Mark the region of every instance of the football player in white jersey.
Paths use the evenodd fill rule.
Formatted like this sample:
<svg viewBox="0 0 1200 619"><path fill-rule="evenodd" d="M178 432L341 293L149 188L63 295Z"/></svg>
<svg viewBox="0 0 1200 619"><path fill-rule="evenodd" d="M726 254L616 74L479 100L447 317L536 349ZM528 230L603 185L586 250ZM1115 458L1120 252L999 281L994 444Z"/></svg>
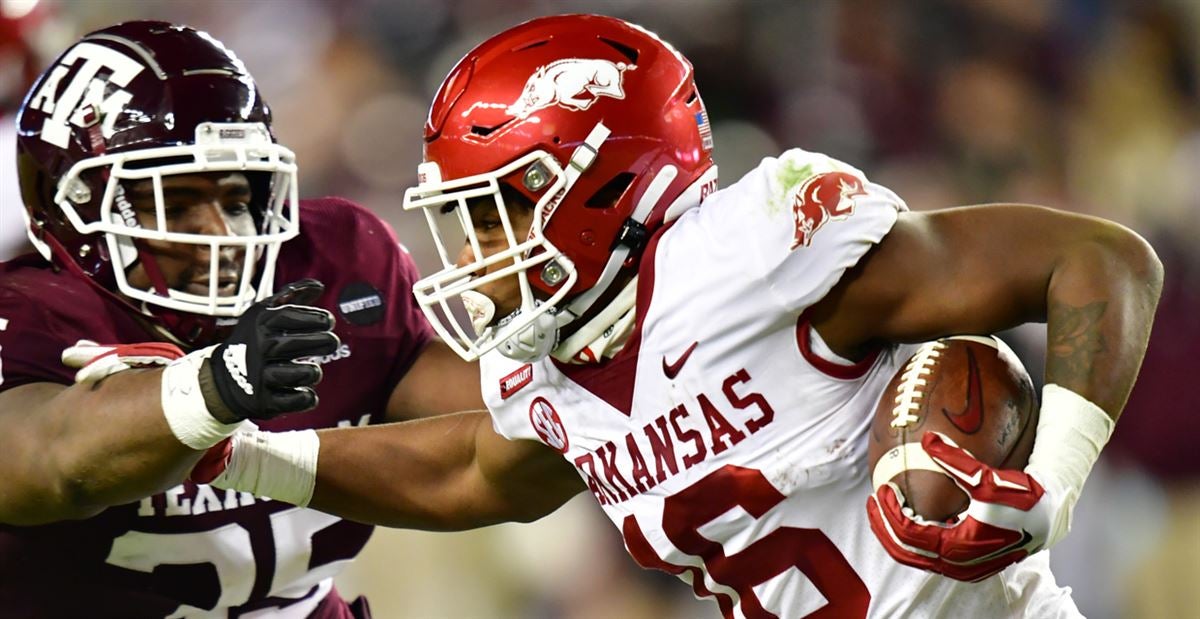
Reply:
<svg viewBox="0 0 1200 619"><path fill-rule="evenodd" d="M1145 240L1115 223L1034 206L988 205L917 213L855 168L820 154L794 150L769 158L731 187L717 191L708 120L686 59L654 34L615 18L574 15L535 19L491 38L466 55L445 80L429 112L419 184L406 194L406 207L425 211L446 268L418 282L414 292L439 332L466 359L481 358L482 387L491 411L381 427L322 431L304 442L272 433L238 434L194 471L197 477L367 522L450 531L542 517L582 490L595 495L639 564L678 574L700 596L713 596L725 617L1078 616L1075 605L1050 574L1045 551L1067 532L1074 503L1130 392L1145 349L1163 272ZM936 524L913 517L891 485L873 491L866 462L866 437L875 403L914 344L948 334L989 333L1029 321L1047 321L1049 356L1037 440L1026 470L992 470L934 434L922 446L971 496L970 508L954 523Z"/></svg>

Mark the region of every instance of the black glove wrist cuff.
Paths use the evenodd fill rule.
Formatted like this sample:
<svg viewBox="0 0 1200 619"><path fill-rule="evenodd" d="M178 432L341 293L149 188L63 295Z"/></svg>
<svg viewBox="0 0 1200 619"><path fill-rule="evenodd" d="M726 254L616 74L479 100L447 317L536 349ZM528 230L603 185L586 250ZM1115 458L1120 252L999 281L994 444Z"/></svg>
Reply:
<svg viewBox="0 0 1200 619"><path fill-rule="evenodd" d="M232 411L225 403L219 381L215 379L211 357L204 359L198 375L198 382L206 407L212 416L222 423L229 424L238 422L245 418ZM218 354L220 347L213 354Z"/></svg>

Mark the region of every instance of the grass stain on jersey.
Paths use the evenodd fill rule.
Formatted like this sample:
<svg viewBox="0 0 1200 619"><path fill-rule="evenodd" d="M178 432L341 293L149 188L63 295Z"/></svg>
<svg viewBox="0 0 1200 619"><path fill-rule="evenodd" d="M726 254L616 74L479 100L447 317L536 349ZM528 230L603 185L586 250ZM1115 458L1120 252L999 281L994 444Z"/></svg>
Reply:
<svg viewBox="0 0 1200 619"><path fill-rule="evenodd" d="M785 155L781 160L776 174L779 185L783 191L772 197L769 206L769 214L775 214L785 208L790 208L795 194L800 184L815 174L812 163L807 163L799 167L794 159Z"/></svg>

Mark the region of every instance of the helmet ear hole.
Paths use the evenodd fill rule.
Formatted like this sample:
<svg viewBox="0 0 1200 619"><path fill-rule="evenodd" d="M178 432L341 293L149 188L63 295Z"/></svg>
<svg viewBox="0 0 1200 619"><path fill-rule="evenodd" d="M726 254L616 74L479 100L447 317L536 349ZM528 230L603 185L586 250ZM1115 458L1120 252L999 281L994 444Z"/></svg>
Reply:
<svg viewBox="0 0 1200 619"><path fill-rule="evenodd" d="M627 172L621 172L616 175L589 197L584 204L588 208L599 209L610 208L617 203L636 177L635 173Z"/></svg>

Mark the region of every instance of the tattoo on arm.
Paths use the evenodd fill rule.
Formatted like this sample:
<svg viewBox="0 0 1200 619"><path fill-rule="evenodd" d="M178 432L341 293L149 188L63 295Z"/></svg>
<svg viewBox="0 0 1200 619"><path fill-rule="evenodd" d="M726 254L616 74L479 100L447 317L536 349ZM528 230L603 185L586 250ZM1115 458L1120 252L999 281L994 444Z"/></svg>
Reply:
<svg viewBox="0 0 1200 619"><path fill-rule="evenodd" d="M1048 318L1050 328L1047 355L1047 381L1052 380L1069 388L1077 388L1088 384L1098 354L1107 351L1106 341L1099 325L1108 305L1108 301L1100 301L1080 306L1073 306L1062 304L1051 307Z"/></svg>

